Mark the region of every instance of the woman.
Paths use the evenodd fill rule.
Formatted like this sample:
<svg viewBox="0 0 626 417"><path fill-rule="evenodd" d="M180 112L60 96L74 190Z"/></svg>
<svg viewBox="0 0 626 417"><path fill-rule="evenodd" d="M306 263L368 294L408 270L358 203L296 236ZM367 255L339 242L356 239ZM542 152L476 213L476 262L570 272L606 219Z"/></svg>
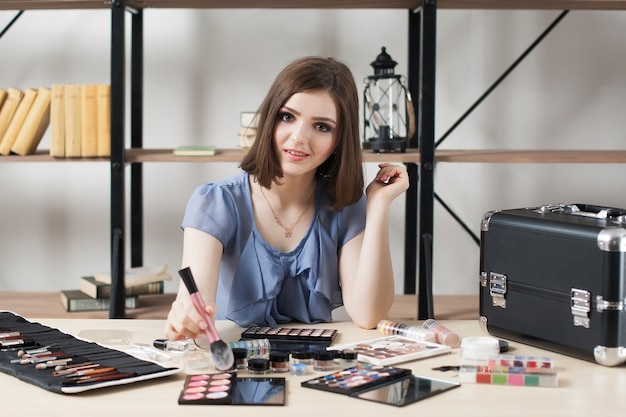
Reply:
<svg viewBox="0 0 626 417"><path fill-rule="evenodd" d="M331 58L307 57L291 62L276 78L259 109L257 138L241 164L242 172L219 182L204 184L197 188L188 203L182 225L184 231L183 266L191 268L211 316L235 321L241 326L255 324L272 326L292 321L306 323L329 322L333 308L344 305L348 315L359 327L372 328L386 315L393 301L394 285L388 236L390 204L409 187L407 172L400 166L381 163L379 172L363 194L364 180L360 145L358 95L352 74L345 65ZM186 289L182 284L166 321L165 334L170 339L199 336L206 324L192 306Z"/></svg>

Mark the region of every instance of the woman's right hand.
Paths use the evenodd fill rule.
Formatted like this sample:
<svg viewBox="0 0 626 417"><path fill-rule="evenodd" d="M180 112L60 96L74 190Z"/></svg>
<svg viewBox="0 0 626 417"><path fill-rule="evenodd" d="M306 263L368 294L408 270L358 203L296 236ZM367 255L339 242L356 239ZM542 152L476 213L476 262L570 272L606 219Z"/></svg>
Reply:
<svg viewBox="0 0 626 417"><path fill-rule="evenodd" d="M173 302L165 324L164 334L170 340L181 340L187 338L196 339L203 334L208 325L206 321L196 309L193 304L188 294L178 294L177 299ZM206 304L206 312L213 321L215 317L215 305L211 304Z"/></svg>

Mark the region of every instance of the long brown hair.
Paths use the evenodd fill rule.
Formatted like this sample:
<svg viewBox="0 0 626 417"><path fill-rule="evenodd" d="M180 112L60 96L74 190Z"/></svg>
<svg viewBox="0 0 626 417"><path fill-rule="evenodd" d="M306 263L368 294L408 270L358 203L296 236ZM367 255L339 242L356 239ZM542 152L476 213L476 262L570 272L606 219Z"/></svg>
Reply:
<svg viewBox="0 0 626 417"><path fill-rule="evenodd" d="M362 196L364 183L359 131L359 108L358 94L353 75L346 65L332 58L317 57L313 56L301 58L292 62L278 74L259 108L256 139L240 165L244 171L255 176L263 187L270 188L283 174L274 146L273 137L275 124L281 108L292 95L302 92L320 90L328 92L335 103L338 112L337 137L334 152L317 170L318 175L324 182L326 194L331 201L334 209L339 210L348 205L356 203Z"/></svg>

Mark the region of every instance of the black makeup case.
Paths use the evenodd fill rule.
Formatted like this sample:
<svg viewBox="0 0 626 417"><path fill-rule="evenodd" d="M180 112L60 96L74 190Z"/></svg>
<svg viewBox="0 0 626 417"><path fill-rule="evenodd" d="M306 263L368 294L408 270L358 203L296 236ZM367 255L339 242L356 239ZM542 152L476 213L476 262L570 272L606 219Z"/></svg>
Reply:
<svg viewBox="0 0 626 417"><path fill-rule="evenodd" d="M480 320L490 334L609 366L617 366L626 362L626 322L624 310L626 286L626 210L583 204L559 204L528 208L522 208L487 212L483 218L481 228L480 259Z"/></svg>

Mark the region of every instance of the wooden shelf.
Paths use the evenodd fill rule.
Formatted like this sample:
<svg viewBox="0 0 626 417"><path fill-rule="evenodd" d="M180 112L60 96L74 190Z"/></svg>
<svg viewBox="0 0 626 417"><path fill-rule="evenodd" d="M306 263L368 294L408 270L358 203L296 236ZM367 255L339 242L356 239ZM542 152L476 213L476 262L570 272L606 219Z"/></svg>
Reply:
<svg viewBox="0 0 626 417"><path fill-rule="evenodd" d="M476 163L606 163L610 164L621 163L626 163L626 150L438 150L435 154L435 162ZM173 149L144 149L132 148L126 150L126 162L131 163L160 162L220 162L239 163L243 157L244 153L242 149L218 149L215 156L173 156ZM78 158L56 158L49 156L49 150L39 150L34 155L20 156L15 155L5 156L0 156L0 163L25 162L110 162L109 158L102 157ZM396 152L384 153L376 153L367 150L363 151L363 161L369 163L381 162L404 163L420 163L419 149L407 149L405 153Z"/></svg>
<svg viewBox="0 0 626 417"><path fill-rule="evenodd" d="M435 161L440 162L509 163L626 163L626 150L438 150L435 154Z"/></svg>
<svg viewBox="0 0 626 417"><path fill-rule="evenodd" d="M208 9L239 9L270 8L301 9L410 9L420 8L422 0L303 0L299 1L289 0L139 0L127 0L127 6L138 9L155 8L167 8L178 9L185 8ZM626 0L473 0L440 0L436 3L438 9L531 10L626 10ZM0 10L59 9L107 9L111 7L109 0L0 0Z"/></svg>
<svg viewBox="0 0 626 417"><path fill-rule="evenodd" d="M130 163L151 162L228 162L235 163L240 162L244 154L243 150L239 149L217 149L215 156L177 156L173 155L173 149L142 149L134 148L132 149L127 149L125 160ZM376 153L369 151L363 151L363 158L364 162L394 162L398 163L405 162L419 162L420 155L417 149L410 149L403 153L398 152L390 153Z"/></svg>
<svg viewBox="0 0 626 417"><path fill-rule="evenodd" d="M41 150L37 150L34 154L22 156L16 155L0 156L0 163L40 162L110 162L110 158L106 157L80 157L64 158L50 157L48 149L43 149Z"/></svg>
<svg viewBox="0 0 626 417"><path fill-rule="evenodd" d="M626 10L626 0L525 0L439 0L437 3L437 9L462 9L509 10L608 10Z"/></svg>

